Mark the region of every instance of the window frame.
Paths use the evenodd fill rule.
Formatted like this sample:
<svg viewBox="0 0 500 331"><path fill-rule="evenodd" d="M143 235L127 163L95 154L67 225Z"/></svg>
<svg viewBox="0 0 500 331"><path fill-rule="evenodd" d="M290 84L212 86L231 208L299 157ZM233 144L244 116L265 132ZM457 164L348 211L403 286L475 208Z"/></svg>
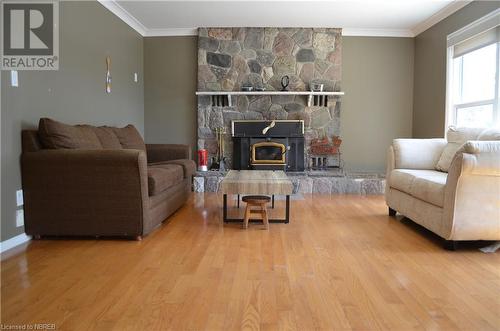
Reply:
<svg viewBox="0 0 500 331"><path fill-rule="evenodd" d="M488 30L488 27L481 30L481 26L486 25L500 16L500 8L491 13L455 32L447 36L448 43L447 44L446 69L446 86L445 119L444 134L446 134L448 127L457 123L457 113L459 109L484 105L492 105L493 111L493 120L494 126L500 127L500 42L496 42L496 56L497 58L495 71L495 94L493 99L482 100L478 101L462 103L453 103L454 92L453 87L455 78L453 74L454 70L454 47L458 42L450 43L451 40L459 38L463 35L470 37Z"/></svg>

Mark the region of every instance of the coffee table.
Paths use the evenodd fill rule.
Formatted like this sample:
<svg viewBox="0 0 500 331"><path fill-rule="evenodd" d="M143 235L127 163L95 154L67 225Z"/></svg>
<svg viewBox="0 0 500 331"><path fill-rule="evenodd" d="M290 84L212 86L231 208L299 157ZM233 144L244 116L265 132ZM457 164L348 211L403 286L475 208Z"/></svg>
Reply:
<svg viewBox="0 0 500 331"><path fill-rule="evenodd" d="M270 219L269 222L280 223L289 223L290 215L290 196L293 191L293 184L287 177L284 171L260 170L230 170L220 183L219 190L223 195L223 222L243 222L243 218L227 218L227 194L238 195L286 195L285 219Z"/></svg>

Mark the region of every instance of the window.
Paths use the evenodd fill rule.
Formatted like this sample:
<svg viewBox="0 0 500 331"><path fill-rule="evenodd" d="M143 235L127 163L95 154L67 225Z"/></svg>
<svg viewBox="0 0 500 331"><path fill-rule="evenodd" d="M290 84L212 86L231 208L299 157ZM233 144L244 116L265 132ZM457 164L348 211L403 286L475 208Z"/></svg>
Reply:
<svg viewBox="0 0 500 331"><path fill-rule="evenodd" d="M499 78L500 56L500 26L495 26L500 20L500 11L489 24L484 25L485 19L479 20L484 24L475 23L448 36L448 60L447 103L447 126L452 125L459 127L500 127L500 106L499 102L500 86Z"/></svg>

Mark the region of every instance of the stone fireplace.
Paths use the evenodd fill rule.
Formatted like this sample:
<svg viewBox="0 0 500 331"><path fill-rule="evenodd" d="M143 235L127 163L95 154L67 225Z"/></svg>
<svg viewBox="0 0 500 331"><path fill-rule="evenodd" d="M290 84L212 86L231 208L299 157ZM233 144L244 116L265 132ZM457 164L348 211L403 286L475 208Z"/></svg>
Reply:
<svg viewBox="0 0 500 331"><path fill-rule="evenodd" d="M267 142L269 148L256 151L254 159L275 161L278 166L283 167L282 150L292 144L278 135L271 137L259 133L274 120L291 120L303 123L302 145L295 145L293 153L302 150L303 156L294 155L295 160L303 158L304 172L298 166L287 173L294 186L294 193L349 194L381 194L384 190L385 182L384 177L376 174L348 173L343 169L339 149L342 139L340 129L341 99L335 96L321 97L310 105L308 93L304 95L234 95L230 98L210 93L198 96L198 148L208 150L210 156L216 156L218 149L215 131L225 131L224 144L228 168L252 167L250 157L243 159L233 144L247 144L243 148L248 148L247 156L251 154L250 145L263 148ZM291 28L200 28L198 42L198 92L218 92L241 91L243 86L251 86L259 90L280 91L282 76L289 76L289 91L309 91L312 83L324 84L324 91L341 91L342 40L341 29ZM225 173L218 171L198 172L194 179L194 191L199 192L215 192ZM232 124L258 120L262 126L257 126L254 138L232 136ZM285 158L293 152L285 150ZM324 162L333 167L325 169Z"/></svg>
<svg viewBox="0 0 500 331"><path fill-rule="evenodd" d="M341 29L311 28L200 28L198 40L198 91L241 91L242 86L251 86L259 90L274 91L282 90L281 80L284 75L289 77L288 91L309 91L311 84L323 84L325 91L341 91L341 54L342 42ZM308 105L308 95L243 95L233 96L230 102L224 98L203 95L198 97L198 149L208 149L210 158L217 154L217 140L214 133L216 128L225 128L226 135L224 139L226 163L228 168L233 168L234 156L233 140L230 133L232 121L251 120L271 121L276 120L295 120L304 122L304 158L305 168L309 168L314 157L311 152L311 143L319 140L329 142L340 136L340 119L341 103L339 97L328 97L328 101L324 100ZM340 166L341 161L339 153L337 157L329 159L332 166Z"/></svg>

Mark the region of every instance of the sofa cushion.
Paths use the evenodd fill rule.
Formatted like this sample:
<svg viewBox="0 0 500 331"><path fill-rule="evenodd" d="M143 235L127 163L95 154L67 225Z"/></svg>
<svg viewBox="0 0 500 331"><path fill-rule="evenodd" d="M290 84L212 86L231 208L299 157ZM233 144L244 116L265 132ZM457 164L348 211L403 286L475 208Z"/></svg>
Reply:
<svg viewBox="0 0 500 331"><path fill-rule="evenodd" d="M38 133L41 141L44 148L51 149L102 149L102 146L97 136L94 131L92 126L86 125L69 125L47 118L40 118Z"/></svg>
<svg viewBox="0 0 500 331"><path fill-rule="evenodd" d="M148 166L148 189L149 197L160 193L175 185L180 183L184 179L182 166L174 164L160 164L156 165L152 165Z"/></svg>
<svg viewBox="0 0 500 331"><path fill-rule="evenodd" d="M476 140L479 136L484 130L484 128L457 128L452 126L448 130L446 135L447 143L435 168L440 171L447 172L455 155L465 143L469 140Z"/></svg>
<svg viewBox="0 0 500 331"><path fill-rule="evenodd" d="M149 165L153 166L167 164L174 164L182 166L184 173L184 178L190 178L195 174L196 170L196 164L193 160L185 159L179 159L177 160L162 161L160 162L150 163Z"/></svg>
<svg viewBox="0 0 500 331"><path fill-rule="evenodd" d="M122 149L122 147L119 140L114 131L114 128L106 126L102 126L98 127L93 127L93 129L99 140L101 144L103 149Z"/></svg>
<svg viewBox="0 0 500 331"><path fill-rule="evenodd" d="M446 145L446 141L443 139L409 139L394 139L392 145L394 152L394 160L396 168L405 169L434 169L441 155L443 150Z"/></svg>
<svg viewBox="0 0 500 331"><path fill-rule="evenodd" d="M142 150L146 152L146 147L143 138L134 126L129 124L125 127L121 128L113 128L114 131L121 145L125 149L135 149Z"/></svg>
<svg viewBox="0 0 500 331"><path fill-rule="evenodd" d="M389 179L389 185L393 188L411 195L414 197L440 207L443 207L444 203L444 195L447 177L447 173L445 173L433 170L420 170L400 169L396 169L391 171Z"/></svg>

